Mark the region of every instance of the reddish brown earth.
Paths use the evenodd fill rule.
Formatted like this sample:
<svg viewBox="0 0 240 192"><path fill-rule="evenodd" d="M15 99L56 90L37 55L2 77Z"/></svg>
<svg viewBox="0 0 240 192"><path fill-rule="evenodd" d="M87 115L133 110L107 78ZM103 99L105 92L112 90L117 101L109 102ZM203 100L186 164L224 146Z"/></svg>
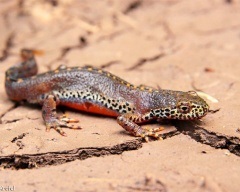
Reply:
<svg viewBox="0 0 240 192"><path fill-rule="evenodd" d="M240 71L240 2L236 0L203 0L199 1L189 0L134 0L123 1L109 0L96 1L92 0L75 1L71 0L0 0L0 98L0 176L0 189L11 187L16 191L127 191L239 191L240 171ZM53 130L47 133L41 117L41 107L22 104L15 104L7 98L4 87L5 70L19 61L19 52L21 48L32 48L41 50L45 53L37 58L42 73L63 64L70 66L83 66L87 64L103 68L137 85L142 84L165 89L184 90L200 90L218 101L207 100L213 111L200 121L194 122L169 122L164 124L163 140L145 143L140 139L128 135L117 123L115 119L90 115L64 108L59 109L59 113L66 111L70 116L81 120L82 131L66 130L68 137L62 137ZM147 126L159 127L159 122Z"/></svg>

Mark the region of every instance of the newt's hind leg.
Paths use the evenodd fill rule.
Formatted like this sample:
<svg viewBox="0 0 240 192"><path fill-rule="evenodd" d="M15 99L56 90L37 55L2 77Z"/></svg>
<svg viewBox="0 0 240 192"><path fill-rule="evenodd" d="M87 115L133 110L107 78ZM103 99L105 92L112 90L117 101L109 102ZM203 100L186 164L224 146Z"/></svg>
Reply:
<svg viewBox="0 0 240 192"><path fill-rule="evenodd" d="M138 115L134 114L125 114L118 116L117 120L118 124L122 126L122 127L133 135L135 136L144 138L147 142L149 137L152 137L156 139L161 139L160 135L159 137L159 132L163 130L163 128L153 128L155 129L148 128L144 128L136 124L137 123L147 122L146 121L145 116Z"/></svg>
<svg viewBox="0 0 240 192"><path fill-rule="evenodd" d="M46 125L46 131L50 131L51 128L55 129L55 130L61 134L61 135L66 136L66 134L62 129L61 127L66 127L72 129L81 129L81 127L74 125L69 125L69 123L75 123L80 122L76 119L73 119L69 118L65 115L61 116L58 117L56 113L56 107L58 102L56 97L53 95L49 95L44 99L43 104L42 111L42 115Z"/></svg>

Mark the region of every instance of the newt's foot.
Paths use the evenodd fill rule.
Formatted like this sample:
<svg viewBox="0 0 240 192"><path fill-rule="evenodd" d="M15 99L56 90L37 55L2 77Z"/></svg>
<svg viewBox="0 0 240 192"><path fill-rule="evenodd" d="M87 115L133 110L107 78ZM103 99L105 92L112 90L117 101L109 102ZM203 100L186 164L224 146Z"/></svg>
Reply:
<svg viewBox="0 0 240 192"><path fill-rule="evenodd" d="M77 123L80 121L76 119L69 118L65 115L64 115L62 116L61 116L55 119L50 121L51 122L46 122L46 131L49 132L52 127L54 129L63 136L67 136L67 134L63 131L62 127L65 127L71 129L83 129L79 126L75 125L71 125L68 123Z"/></svg>
<svg viewBox="0 0 240 192"><path fill-rule="evenodd" d="M146 127L148 128L141 128L143 129L141 135L140 133L140 137L141 137L147 142L149 141L149 137L151 137L158 140L162 140L162 138L159 133L161 131L165 129L162 127L156 128L152 128Z"/></svg>
<svg viewBox="0 0 240 192"><path fill-rule="evenodd" d="M138 137L142 137L145 141L148 141L149 139L149 137L151 137L155 139L161 140L162 139L158 133L164 129L163 127L155 128L144 128L138 125L130 119L130 117L134 118L134 115L128 114L130 115L126 114L118 117L117 120L118 124L122 126L122 127L133 135ZM138 118L137 116L136 118Z"/></svg>

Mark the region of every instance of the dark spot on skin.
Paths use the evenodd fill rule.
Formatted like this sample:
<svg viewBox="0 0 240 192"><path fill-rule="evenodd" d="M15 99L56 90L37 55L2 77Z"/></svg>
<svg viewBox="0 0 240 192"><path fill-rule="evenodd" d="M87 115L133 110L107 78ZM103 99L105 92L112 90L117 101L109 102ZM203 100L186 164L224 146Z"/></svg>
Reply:
<svg viewBox="0 0 240 192"><path fill-rule="evenodd" d="M160 110L159 109L154 111L157 113L160 113Z"/></svg>
<svg viewBox="0 0 240 192"><path fill-rule="evenodd" d="M107 108L108 106L108 104L103 105Z"/></svg>
<svg viewBox="0 0 240 192"><path fill-rule="evenodd" d="M77 96L73 95L73 99L74 98Z"/></svg>
<svg viewBox="0 0 240 192"><path fill-rule="evenodd" d="M188 109L188 107L182 107L183 112L184 111L187 111Z"/></svg>
<svg viewBox="0 0 240 192"><path fill-rule="evenodd" d="M109 102L107 103L111 103L111 100L110 99L106 100Z"/></svg>
<svg viewBox="0 0 240 192"><path fill-rule="evenodd" d="M145 120L148 120L150 118L147 116L146 115Z"/></svg>
<svg viewBox="0 0 240 192"><path fill-rule="evenodd" d="M111 110L113 110L113 107L111 106L108 108Z"/></svg>
<svg viewBox="0 0 240 192"><path fill-rule="evenodd" d="M170 109L165 109L166 112L170 112Z"/></svg>
<svg viewBox="0 0 240 192"><path fill-rule="evenodd" d="M68 97L68 96L67 92L65 96Z"/></svg>
<svg viewBox="0 0 240 192"><path fill-rule="evenodd" d="M86 96L83 96L83 99L86 99Z"/></svg>
<svg viewBox="0 0 240 192"><path fill-rule="evenodd" d="M119 107L119 110L123 109L122 108L121 104Z"/></svg>
<svg viewBox="0 0 240 192"><path fill-rule="evenodd" d="M129 106L129 103L126 103L126 106Z"/></svg>
<svg viewBox="0 0 240 192"><path fill-rule="evenodd" d="M56 97L53 97L53 99L56 103Z"/></svg>
<svg viewBox="0 0 240 192"><path fill-rule="evenodd" d="M202 112L202 109L199 109L199 112Z"/></svg>
<svg viewBox="0 0 240 192"><path fill-rule="evenodd" d="M125 113L128 111L124 110L121 112Z"/></svg>
<svg viewBox="0 0 240 192"><path fill-rule="evenodd" d="M126 107L126 105L121 106L125 109Z"/></svg>
<svg viewBox="0 0 240 192"><path fill-rule="evenodd" d="M171 114L175 114L175 111L171 111Z"/></svg>
<svg viewBox="0 0 240 192"><path fill-rule="evenodd" d="M150 115L150 117L153 117L154 116L151 112Z"/></svg>
<svg viewBox="0 0 240 192"><path fill-rule="evenodd" d="M170 116L170 113L165 113L166 116Z"/></svg>
<svg viewBox="0 0 240 192"><path fill-rule="evenodd" d="M132 108L128 107L128 111L131 111L131 109Z"/></svg>

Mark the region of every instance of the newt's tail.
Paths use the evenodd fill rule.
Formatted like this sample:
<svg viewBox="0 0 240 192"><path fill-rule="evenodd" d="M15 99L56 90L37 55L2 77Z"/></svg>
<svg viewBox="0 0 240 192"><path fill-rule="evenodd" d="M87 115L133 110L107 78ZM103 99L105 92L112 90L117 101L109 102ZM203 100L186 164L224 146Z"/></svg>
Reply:
<svg viewBox="0 0 240 192"><path fill-rule="evenodd" d="M10 68L6 71L5 80L6 81L14 82L21 78L24 78L33 76L37 74L38 70L37 64L35 60L34 55L36 52L36 51L28 49L22 49L21 52L22 62L19 64Z"/></svg>

